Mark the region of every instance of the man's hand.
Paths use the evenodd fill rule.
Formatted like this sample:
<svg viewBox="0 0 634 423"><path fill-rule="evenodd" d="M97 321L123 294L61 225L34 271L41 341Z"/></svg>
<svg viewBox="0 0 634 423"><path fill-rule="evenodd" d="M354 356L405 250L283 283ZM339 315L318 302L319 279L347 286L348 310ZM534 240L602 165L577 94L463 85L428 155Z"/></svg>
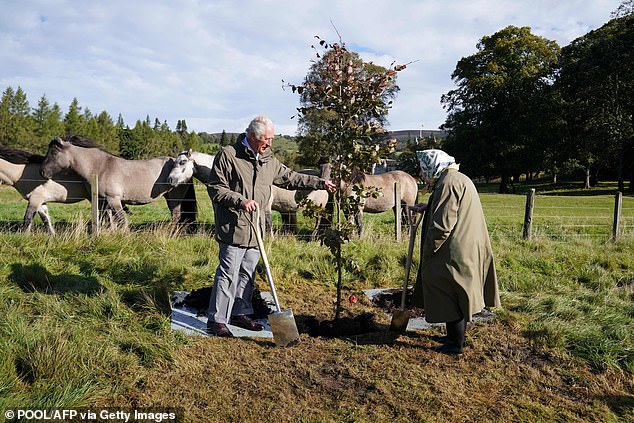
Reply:
<svg viewBox="0 0 634 423"><path fill-rule="evenodd" d="M418 203L410 207L411 210L417 213L422 213L427 209L428 205L428 203Z"/></svg>
<svg viewBox="0 0 634 423"><path fill-rule="evenodd" d="M249 199L244 201L243 202L243 209L247 212L252 212L256 211L259 207L258 204L255 200Z"/></svg>
<svg viewBox="0 0 634 423"><path fill-rule="evenodd" d="M336 190L336 186L334 182L331 180L326 180L325 183L325 187L328 192L333 192Z"/></svg>

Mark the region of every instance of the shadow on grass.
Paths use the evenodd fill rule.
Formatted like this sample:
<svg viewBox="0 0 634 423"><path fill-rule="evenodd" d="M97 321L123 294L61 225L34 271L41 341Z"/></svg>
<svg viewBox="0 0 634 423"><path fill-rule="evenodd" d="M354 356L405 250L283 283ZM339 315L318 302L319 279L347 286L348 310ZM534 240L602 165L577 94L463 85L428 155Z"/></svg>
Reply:
<svg viewBox="0 0 634 423"><path fill-rule="evenodd" d="M612 411L619 416L622 416L626 418L630 418L634 417L634 395L606 395L598 398L600 401L605 402Z"/></svg>
<svg viewBox="0 0 634 423"><path fill-rule="evenodd" d="M21 288L24 292L29 293L38 292L48 294L55 294L76 293L88 295L94 295L101 291L103 288L96 278L72 274L66 274L52 275L46 268L39 264L29 264L15 263L11 265L11 272L8 279L13 282Z"/></svg>

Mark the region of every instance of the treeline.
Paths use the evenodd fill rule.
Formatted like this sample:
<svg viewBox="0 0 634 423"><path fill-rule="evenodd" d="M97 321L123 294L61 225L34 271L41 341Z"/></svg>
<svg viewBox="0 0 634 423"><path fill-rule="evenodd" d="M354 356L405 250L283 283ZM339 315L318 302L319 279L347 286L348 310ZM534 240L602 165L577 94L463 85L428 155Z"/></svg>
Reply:
<svg viewBox="0 0 634 423"><path fill-rule="evenodd" d="M449 114L443 128L450 133L443 147L462 162L461 166L471 177L501 178L500 192L508 192L511 182L523 174L529 178L546 173L555 177L559 174L575 174L583 177L587 188L601 179L618 179L621 192L625 189L625 181L630 180L629 191L633 188L634 168L634 4L631 0L623 4L608 23L561 48L553 41L531 34L530 29L510 26L480 40L476 53L459 61L452 75L456 88L442 96L441 102Z"/></svg>
<svg viewBox="0 0 634 423"><path fill-rule="evenodd" d="M152 123L148 115L145 120L137 120L132 128L124 122L120 113L115 121L108 112L103 111L95 116L87 107L82 108L78 100L74 98L65 113L57 103L51 104L44 94L35 107L31 107L25 93L21 88L6 87L0 100L0 145L18 148L41 154L46 152L49 142L55 137L67 135L81 135L97 142L109 151L128 159L143 159L165 155L172 156L179 152L190 148L210 154L216 154L222 146L235 142L238 134L228 134L224 131L220 134L189 131L185 120L178 120L176 127L173 131L166 121L161 122L157 117Z"/></svg>

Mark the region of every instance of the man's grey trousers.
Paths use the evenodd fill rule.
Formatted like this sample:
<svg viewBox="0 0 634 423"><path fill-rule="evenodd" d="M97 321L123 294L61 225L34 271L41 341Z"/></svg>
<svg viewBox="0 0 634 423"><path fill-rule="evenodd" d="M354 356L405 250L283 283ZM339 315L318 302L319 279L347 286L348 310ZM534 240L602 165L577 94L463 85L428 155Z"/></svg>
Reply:
<svg viewBox="0 0 634 423"><path fill-rule="evenodd" d="M231 316L253 314L252 298L254 287L255 270L260 257L259 248L245 248L219 243L219 263L215 274L208 311L208 320L218 323L230 323Z"/></svg>

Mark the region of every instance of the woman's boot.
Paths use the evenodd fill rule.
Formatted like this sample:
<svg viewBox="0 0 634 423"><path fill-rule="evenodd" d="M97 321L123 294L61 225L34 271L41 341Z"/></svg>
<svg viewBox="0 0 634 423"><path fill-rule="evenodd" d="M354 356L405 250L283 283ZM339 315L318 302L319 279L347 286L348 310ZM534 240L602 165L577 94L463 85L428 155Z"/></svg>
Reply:
<svg viewBox="0 0 634 423"><path fill-rule="evenodd" d="M445 343L434 350L446 354L460 354L464 353L466 324L467 322L465 317L459 320L446 323L446 327L447 335Z"/></svg>

